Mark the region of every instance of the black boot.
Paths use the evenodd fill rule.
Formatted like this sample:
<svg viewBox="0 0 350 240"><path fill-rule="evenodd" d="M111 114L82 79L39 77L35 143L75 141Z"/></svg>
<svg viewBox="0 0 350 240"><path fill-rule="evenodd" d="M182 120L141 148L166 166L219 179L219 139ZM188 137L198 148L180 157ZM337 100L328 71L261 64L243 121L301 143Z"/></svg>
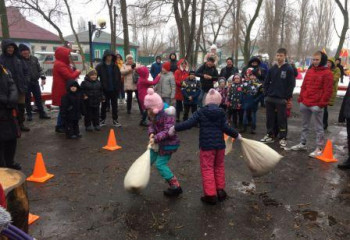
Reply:
<svg viewBox="0 0 350 240"><path fill-rule="evenodd" d="M23 125L25 124L21 124L20 126L20 130L23 132L28 132L31 130L27 127Z"/></svg>
<svg viewBox="0 0 350 240"><path fill-rule="evenodd" d="M166 190L163 192L165 196L170 197L176 197L178 196L183 192L181 187L177 187L173 186L171 187L170 187Z"/></svg>
<svg viewBox="0 0 350 240"><path fill-rule="evenodd" d="M227 192L226 194L225 190L221 189L223 190L217 190L217 193L218 199L220 202L225 200L227 197Z"/></svg>
<svg viewBox="0 0 350 240"><path fill-rule="evenodd" d="M346 170L350 169L350 156L346 161L341 164L338 164L338 168L344 170Z"/></svg>
<svg viewBox="0 0 350 240"><path fill-rule="evenodd" d="M240 133L245 133L247 130L247 126L245 125L244 124L243 129L241 129Z"/></svg>
<svg viewBox="0 0 350 240"><path fill-rule="evenodd" d="M141 126L148 127L148 125L146 121L145 120L141 120L139 124Z"/></svg>
<svg viewBox="0 0 350 240"><path fill-rule="evenodd" d="M48 113L44 112L40 114L39 118L42 119L51 119L51 117L46 114Z"/></svg>
<svg viewBox="0 0 350 240"><path fill-rule="evenodd" d="M16 163L14 163L10 166L7 167L9 168L17 170L21 170L22 168L20 164L15 162Z"/></svg>
<svg viewBox="0 0 350 240"><path fill-rule="evenodd" d="M66 133L64 128L56 127L55 130L56 133Z"/></svg>
<svg viewBox="0 0 350 240"><path fill-rule="evenodd" d="M211 205L215 205L217 202L217 197L215 196L203 196L202 198L201 196L201 201L207 204Z"/></svg>
<svg viewBox="0 0 350 240"><path fill-rule="evenodd" d="M32 115L27 115L27 119L25 120L29 121L32 121Z"/></svg>
<svg viewBox="0 0 350 240"><path fill-rule="evenodd" d="M250 133L252 134L256 134L255 130L256 129L252 127Z"/></svg>

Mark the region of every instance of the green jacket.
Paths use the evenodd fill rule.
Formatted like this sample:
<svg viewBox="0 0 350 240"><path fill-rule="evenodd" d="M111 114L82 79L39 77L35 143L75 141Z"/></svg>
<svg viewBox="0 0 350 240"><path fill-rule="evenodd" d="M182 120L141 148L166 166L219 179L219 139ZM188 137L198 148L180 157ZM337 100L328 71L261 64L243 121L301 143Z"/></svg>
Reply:
<svg viewBox="0 0 350 240"><path fill-rule="evenodd" d="M341 72L339 68L337 67L335 67L335 68L331 70L333 75L333 92L331 98L329 102L329 106L333 106L335 101L336 95L337 95L338 85L339 79L341 75Z"/></svg>

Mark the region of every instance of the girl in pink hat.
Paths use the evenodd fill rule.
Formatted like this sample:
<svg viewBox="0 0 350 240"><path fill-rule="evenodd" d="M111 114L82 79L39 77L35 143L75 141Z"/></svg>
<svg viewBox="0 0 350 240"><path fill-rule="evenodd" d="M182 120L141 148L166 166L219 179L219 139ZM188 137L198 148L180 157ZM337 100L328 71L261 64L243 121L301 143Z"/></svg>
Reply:
<svg viewBox="0 0 350 240"><path fill-rule="evenodd" d="M169 134L169 129L174 126L175 120L175 114L169 114L170 111L164 109L164 105L161 97L151 88L147 89L147 94L144 100L144 105L148 112L148 116L150 121L148 130L149 138L149 144L153 145L156 144L159 146L158 152L151 148L151 164L155 163L156 166L161 176L167 181L169 185L168 189L164 191L164 195L170 197L177 196L183 192L178 181L176 177L169 168L168 163L170 160L172 154L178 149L180 142L178 136L175 134L171 136Z"/></svg>

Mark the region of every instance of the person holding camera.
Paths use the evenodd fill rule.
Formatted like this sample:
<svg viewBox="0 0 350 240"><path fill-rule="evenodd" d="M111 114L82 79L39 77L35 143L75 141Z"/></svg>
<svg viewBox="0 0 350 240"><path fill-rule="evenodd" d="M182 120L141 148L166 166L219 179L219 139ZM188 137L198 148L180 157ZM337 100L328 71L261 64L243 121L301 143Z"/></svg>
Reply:
<svg viewBox="0 0 350 240"><path fill-rule="evenodd" d="M130 54L126 56L126 62L123 66L121 70L122 77L123 75L124 77L124 89L127 95L127 113L131 115L132 102L132 98L134 91L137 99L138 99L137 85L138 77L138 76L135 69L139 67L139 65L134 62L133 56ZM139 109L141 114L142 114L142 110L139 104Z"/></svg>

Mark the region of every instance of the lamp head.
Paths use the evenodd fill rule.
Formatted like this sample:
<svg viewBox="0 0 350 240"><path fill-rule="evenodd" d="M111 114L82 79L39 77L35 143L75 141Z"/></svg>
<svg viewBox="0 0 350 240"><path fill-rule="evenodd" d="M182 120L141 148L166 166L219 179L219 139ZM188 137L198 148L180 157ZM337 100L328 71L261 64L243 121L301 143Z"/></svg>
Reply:
<svg viewBox="0 0 350 240"><path fill-rule="evenodd" d="M106 26L106 20L102 18L98 19L97 23L100 28L105 28Z"/></svg>

